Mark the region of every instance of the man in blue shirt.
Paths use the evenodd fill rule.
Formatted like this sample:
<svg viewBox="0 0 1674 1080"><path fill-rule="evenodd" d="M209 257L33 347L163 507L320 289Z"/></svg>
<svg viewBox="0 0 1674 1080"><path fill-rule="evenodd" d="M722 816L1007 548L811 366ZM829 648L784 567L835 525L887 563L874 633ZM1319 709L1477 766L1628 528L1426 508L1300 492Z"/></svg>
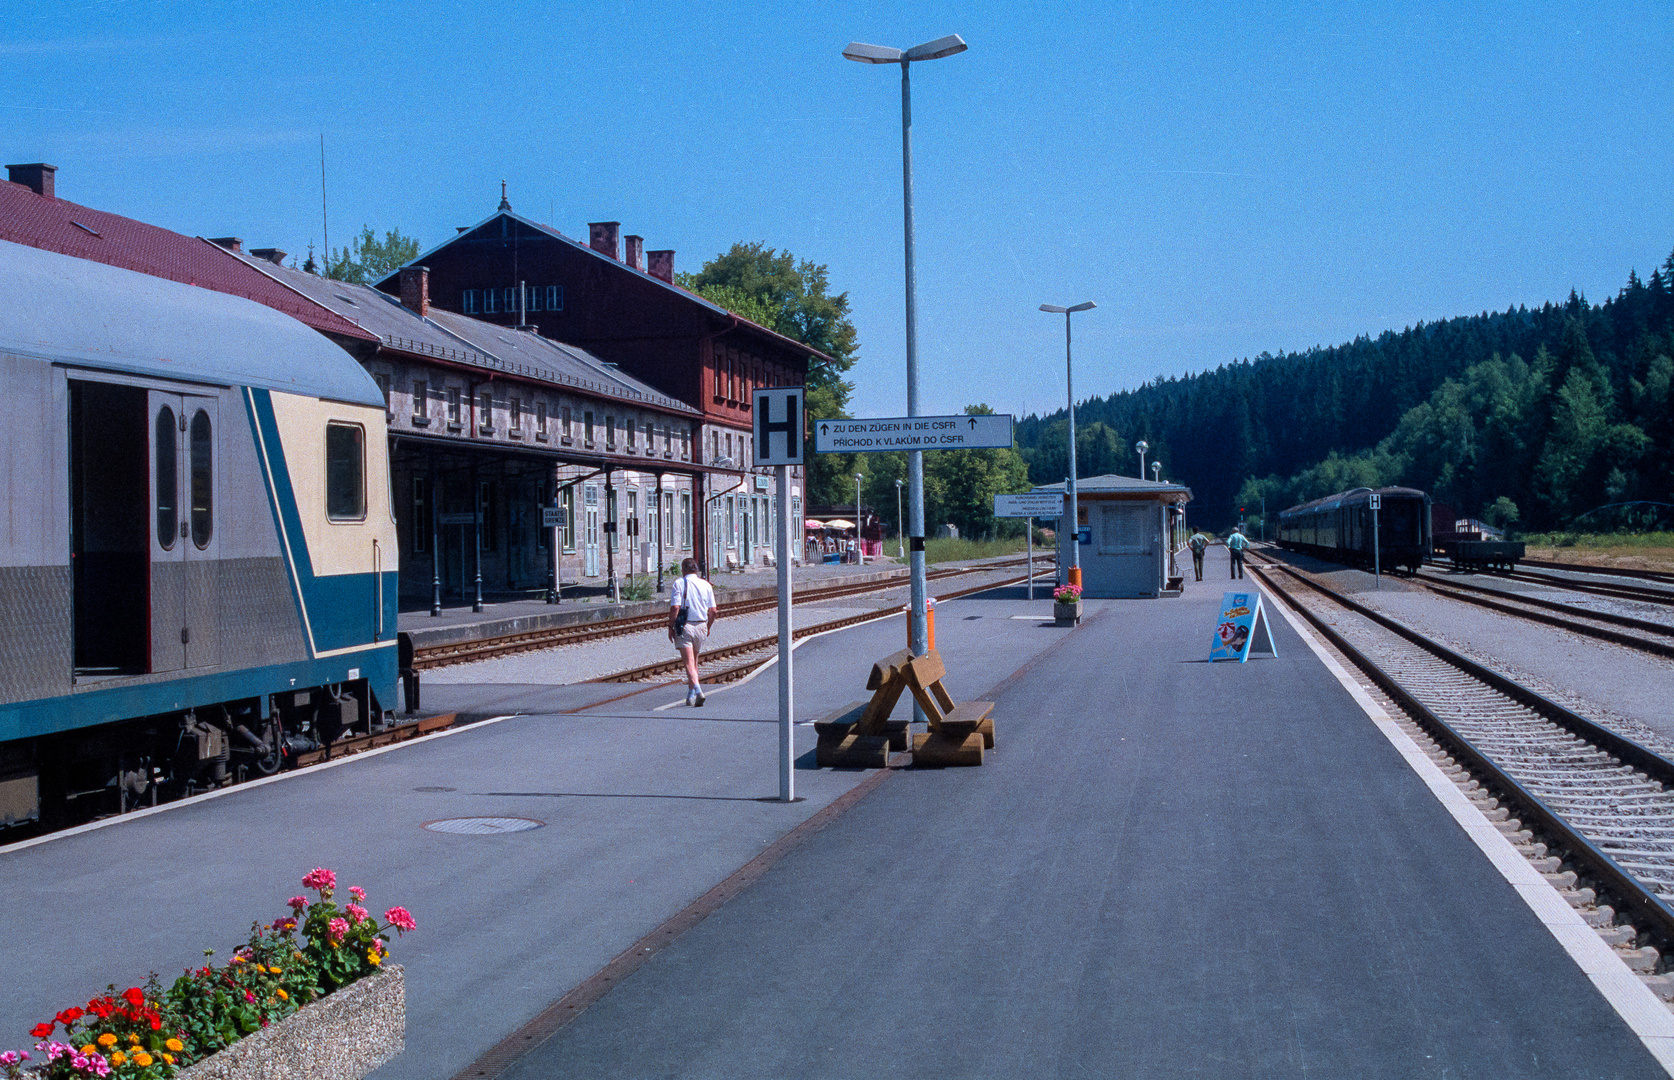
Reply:
<svg viewBox="0 0 1674 1080"><path fill-rule="evenodd" d="M1244 575L1244 554L1248 544L1247 538L1241 533L1241 526L1236 526L1225 542L1231 557L1230 577L1234 579L1242 579Z"/></svg>

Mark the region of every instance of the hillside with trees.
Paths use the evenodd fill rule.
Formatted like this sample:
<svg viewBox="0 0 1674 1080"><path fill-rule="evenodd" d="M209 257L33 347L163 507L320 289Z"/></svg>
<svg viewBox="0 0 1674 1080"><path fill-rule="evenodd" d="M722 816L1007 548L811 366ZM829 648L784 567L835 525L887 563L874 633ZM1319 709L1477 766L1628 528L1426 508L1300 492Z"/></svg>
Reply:
<svg viewBox="0 0 1674 1080"><path fill-rule="evenodd" d="M1331 347L1257 357L1076 404L1078 474L1137 473L1136 440L1145 439L1167 478L1193 488L1195 519L1212 526L1234 521L1240 504L1254 517L1263 498L1268 512L1350 487L1401 484L1421 488L1465 514L1532 529L1621 524L1625 512L1666 522L1674 491L1674 265L1674 254L1645 282L1632 272L1618 294L1595 306L1574 292L1562 303L1443 320ZM1066 415L1061 412L1018 422L1018 443L1034 483L1059 482L1067 473Z"/></svg>

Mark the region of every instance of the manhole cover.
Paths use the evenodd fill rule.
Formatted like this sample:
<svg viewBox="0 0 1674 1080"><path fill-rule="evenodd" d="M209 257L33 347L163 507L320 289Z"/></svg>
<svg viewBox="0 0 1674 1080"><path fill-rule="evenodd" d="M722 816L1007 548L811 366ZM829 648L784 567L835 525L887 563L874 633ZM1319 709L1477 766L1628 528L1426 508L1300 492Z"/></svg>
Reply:
<svg viewBox="0 0 1674 1080"><path fill-rule="evenodd" d="M437 820L425 823L422 828L431 831L455 834L480 835L509 833L541 828L545 823L539 820L516 817L470 817Z"/></svg>

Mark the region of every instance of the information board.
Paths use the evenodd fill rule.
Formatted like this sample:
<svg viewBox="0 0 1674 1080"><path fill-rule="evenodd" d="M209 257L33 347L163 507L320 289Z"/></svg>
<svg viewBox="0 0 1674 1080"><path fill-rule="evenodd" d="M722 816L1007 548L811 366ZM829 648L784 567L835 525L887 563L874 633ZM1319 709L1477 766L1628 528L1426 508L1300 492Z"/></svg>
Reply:
<svg viewBox="0 0 1674 1080"><path fill-rule="evenodd" d="M1213 634L1209 661L1236 660L1241 663L1246 662L1252 651L1276 655L1271 633L1262 605L1262 595L1258 592L1229 592L1224 594L1219 611L1218 624Z"/></svg>
<svg viewBox="0 0 1674 1080"><path fill-rule="evenodd" d="M804 389L800 387L755 388L752 399L755 436L754 463L759 466L804 465Z"/></svg>
<svg viewBox="0 0 1674 1080"><path fill-rule="evenodd" d="M1013 446L1011 414L928 416L873 419L814 420L815 451L821 453L885 452L905 450L1007 448Z"/></svg>
<svg viewBox="0 0 1674 1080"><path fill-rule="evenodd" d="M1064 495L1060 492L1030 492L1014 494L998 494L994 496L994 516L1004 518L1058 518L1064 515Z"/></svg>

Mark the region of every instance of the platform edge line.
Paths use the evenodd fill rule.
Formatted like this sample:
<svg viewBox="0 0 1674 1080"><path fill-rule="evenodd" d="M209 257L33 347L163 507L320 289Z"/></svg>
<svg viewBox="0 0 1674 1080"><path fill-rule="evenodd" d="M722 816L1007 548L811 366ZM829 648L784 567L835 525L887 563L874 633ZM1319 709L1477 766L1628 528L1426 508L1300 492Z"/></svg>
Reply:
<svg viewBox="0 0 1674 1080"><path fill-rule="evenodd" d="M1533 868L1508 840L1330 654L1314 632L1283 603L1274 602L1288 622L1468 836L1651 1055L1674 1078L1674 1015L1543 877L1537 884L1511 869L1515 866ZM1550 896L1544 904L1530 895L1544 889Z"/></svg>

